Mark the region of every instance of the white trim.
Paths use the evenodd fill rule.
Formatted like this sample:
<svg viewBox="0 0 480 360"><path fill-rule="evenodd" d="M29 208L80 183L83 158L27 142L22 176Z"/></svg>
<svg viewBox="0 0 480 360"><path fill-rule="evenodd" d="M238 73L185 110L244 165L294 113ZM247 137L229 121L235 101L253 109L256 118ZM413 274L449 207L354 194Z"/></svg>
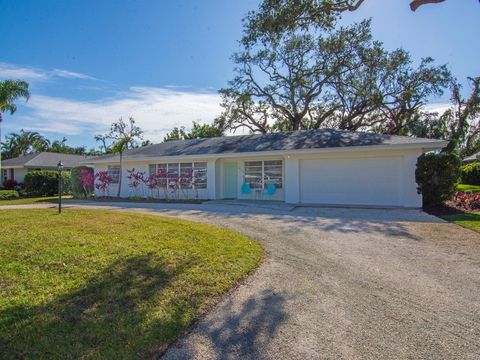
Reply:
<svg viewBox="0 0 480 360"><path fill-rule="evenodd" d="M391 150L416 150L420 149L424 152L440 149L446 146L449 141L426 142L411 144L374 145L363 145L343 147L320 148L287 150L263 151L251 152L227 153L190 155L172 156L149 157L129 158L124 155L124 161L157 161L172 162L178 159L194 159L198 158L203 159L233 158L248 157L262 157L266 156L293 155L297 155L317 153L325 153L366 151ZM99 164L118 163L118 159L109 159L86 162L82 162L82 164Z"/></svg>

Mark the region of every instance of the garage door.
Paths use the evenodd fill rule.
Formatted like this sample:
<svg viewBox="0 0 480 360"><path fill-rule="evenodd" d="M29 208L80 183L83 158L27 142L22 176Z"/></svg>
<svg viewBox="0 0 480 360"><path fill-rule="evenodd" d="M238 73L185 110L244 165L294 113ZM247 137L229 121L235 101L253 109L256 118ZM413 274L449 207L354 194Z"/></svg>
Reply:
<svg viewBox="0 0 480 360"><path fill-rule="evenodd" d="M302 203L339 204L364 205L390 205L397 206L401 205L401 157L391 157L387 158L341 159L328 159L300 160L300 198Z"/></svg>

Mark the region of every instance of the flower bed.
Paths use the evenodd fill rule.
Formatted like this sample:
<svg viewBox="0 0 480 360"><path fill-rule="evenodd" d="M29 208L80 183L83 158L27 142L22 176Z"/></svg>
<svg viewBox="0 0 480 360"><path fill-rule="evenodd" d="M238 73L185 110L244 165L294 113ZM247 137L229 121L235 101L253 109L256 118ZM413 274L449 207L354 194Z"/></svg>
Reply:
<svg viewBox="0 0 480 360"><path fill-rule="evenodd" d="M466 211L472 211L479 210L480 208L480 193L472 193L460 192L455 194L452 200L453 205L457 208Z"/></svg>

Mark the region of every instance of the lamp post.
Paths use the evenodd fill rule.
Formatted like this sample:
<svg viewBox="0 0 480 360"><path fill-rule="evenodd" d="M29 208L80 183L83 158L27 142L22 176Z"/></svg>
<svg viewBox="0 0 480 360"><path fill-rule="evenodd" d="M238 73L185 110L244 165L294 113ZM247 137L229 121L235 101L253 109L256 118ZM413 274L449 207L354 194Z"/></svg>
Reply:
<svg viewBox="0 0 480 360"><path fill-rule="evenodd" d="M59 172L59 176L58 193L59 197L58 206L58 213L61 214L62 204L62 195L63 189L62 172L64 167L62 162L60 160L59 163L57 165L57 169Z"/></svg>

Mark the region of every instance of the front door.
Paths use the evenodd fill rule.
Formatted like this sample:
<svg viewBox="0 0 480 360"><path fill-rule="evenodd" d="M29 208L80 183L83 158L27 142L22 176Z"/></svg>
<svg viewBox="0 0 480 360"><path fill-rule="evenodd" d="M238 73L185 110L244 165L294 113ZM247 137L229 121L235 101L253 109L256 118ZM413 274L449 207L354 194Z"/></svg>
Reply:
<svg viewBox="0 0 480 360"><path fill-rule="evenodd" d="M237 162L224 162L223 183L223 198L228 199L237 199Z"/></svg>

